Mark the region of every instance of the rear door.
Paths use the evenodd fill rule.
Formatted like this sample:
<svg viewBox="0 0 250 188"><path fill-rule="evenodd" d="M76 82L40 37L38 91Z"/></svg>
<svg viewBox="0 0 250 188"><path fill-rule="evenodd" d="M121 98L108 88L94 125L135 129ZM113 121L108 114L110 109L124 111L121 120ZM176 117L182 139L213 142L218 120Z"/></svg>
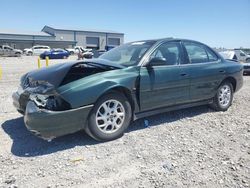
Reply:
<svg viewBox="0 0 250 188"><path fill-rule="evenodd" d="M148 62L155 57L165 58L167 63L160 65L156 62L156 65L145 66L141 67L140 74L140 99L141 111L145 111L149 110L168 106L172 106L177 104L186 103L189 99L189 76L187 72L187 67L181 65L183 58L182 48L181 47L180 42L167 42L160 45L149 57Z"/></svg>
<svg viewBox="0 0 250 188"><path fill-rule="evenodd" d="M187 54L189 61L188 68L189 66L190 84L190 101L200 101L212 98L215 94L218 86L225 76L225 71L220 59L211 49L204 45L199 43L188 41L184 41L183 44Z"/></svg>

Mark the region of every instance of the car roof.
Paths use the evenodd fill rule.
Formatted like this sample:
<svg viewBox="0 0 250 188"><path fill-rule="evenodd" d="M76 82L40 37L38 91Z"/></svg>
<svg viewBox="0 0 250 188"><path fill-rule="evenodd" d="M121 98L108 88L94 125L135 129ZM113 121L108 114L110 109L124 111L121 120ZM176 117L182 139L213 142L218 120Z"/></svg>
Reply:
<svg viewBox="0 0 250 188"><path fill-rule="evenodd" d="M204 44L198 41L187 39L176 38L170 37L165 37L167 38L152 39L145 40L141 40L130 42L130 43L149 42L154 42L154 43L158 42L162 42L175 41L186 41L198 43L202 44Z"/></svg>

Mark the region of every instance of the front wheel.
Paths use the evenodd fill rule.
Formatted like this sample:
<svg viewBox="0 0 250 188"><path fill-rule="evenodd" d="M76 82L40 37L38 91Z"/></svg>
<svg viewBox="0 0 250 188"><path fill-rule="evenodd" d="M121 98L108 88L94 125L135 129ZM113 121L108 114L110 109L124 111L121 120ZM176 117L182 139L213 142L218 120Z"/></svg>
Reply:
<svg viewBox="0 0 250 188"><path fill-rule="evenodd" d="M210 106L214 109L218 111L225 111L231 106L233 98L233 87L231 83L229 82L223 82L218 89L216 94L213 100L213 102Z"/></svg>
<svg viewBox="0 0 250 188"><path fill-rule="evenodd" d="M132 113L131 108L131 106L128 100L123 94L117 92L113 92L105 95L98 100L95 105L89 117L88 125L86 129L86 131L90 136L99 141L106 141L113 140L122 136L129 125L131 120Z"/></svg>

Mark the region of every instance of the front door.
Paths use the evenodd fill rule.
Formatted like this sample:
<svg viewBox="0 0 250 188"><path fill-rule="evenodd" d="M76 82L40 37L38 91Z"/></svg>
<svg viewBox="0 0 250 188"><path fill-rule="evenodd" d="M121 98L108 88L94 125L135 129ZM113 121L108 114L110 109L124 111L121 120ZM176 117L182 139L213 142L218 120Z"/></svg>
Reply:
<svg viewBox="0 0 250 188"><path fill-rule="evenodd" d="M140 103L141 111L145 111L154 109L188 102L189 98L189 77L186 66L181 66L183 59L183 55L181 46L179 42L167 42L160 45L149 57L148 61L150 65L142 66L140 72ZM156 62L158 58L160 62Z"/></svg>

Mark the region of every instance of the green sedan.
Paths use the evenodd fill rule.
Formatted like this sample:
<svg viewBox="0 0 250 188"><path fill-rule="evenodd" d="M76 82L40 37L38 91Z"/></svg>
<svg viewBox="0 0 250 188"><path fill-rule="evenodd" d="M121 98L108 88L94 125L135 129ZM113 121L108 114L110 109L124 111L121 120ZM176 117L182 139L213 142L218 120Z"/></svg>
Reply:
<svg viewBox="0 0 250 188"><path fill-rule="evenodd" d="M226 111L232 103L234 93L242 87L243 81L243 66L238 62L226 60L205 44L190 40L167 38L166 39L138 41L124 44L105 53L96 59L59 64L46 68L33 71L22 76L20 86L17 92L13 93L13 103L17 110L24 115L24 121L27 128L36 135L42 138L50 140L56 137L82 130L86 131L94 139L101 141L113 140L122 136L131 122L139 118L178 109L201 105L208 105L217 111Z"/></svg>

